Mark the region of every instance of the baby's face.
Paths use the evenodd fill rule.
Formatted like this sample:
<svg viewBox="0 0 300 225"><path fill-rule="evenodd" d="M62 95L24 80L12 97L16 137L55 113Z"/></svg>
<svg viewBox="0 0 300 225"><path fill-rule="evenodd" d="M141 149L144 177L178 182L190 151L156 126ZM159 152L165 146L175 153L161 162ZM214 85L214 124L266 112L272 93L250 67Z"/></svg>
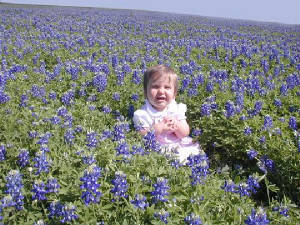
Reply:
<svg viewBox="0 0 300 225"><path fill-rule="evenodd" d="M175 100L175 88L174 84L175 82L174 79L176 78L168 74L161 75L157 74L154 74L152 78L149 81L147 88L147 98L149 102L155 109L159 111L163 111L174 98Z"/></svg>

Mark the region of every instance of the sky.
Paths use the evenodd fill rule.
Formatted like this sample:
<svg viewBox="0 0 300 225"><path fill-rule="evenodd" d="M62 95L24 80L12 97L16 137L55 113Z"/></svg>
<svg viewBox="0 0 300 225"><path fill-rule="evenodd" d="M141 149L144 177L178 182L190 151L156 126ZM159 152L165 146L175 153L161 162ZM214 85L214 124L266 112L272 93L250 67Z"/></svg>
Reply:
<svg viewBox="0 0 300 225"><path fill-rule="evenodd" d="M76 6L98 7L103 8L126 9L133 9L166 12L187 14L214 17L251 20L265 22L274 22L288 24L300 24L300 0L80 0L4 0L0 0L0 2L4 2L22 4L40 4L53 5Z"/></svg>

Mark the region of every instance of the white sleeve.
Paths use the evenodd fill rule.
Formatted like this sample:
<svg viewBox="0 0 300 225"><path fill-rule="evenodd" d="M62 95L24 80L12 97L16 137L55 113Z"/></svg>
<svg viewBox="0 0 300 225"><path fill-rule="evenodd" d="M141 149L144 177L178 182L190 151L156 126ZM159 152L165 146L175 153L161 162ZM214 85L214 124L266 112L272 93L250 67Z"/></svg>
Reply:
<svg viewBox="0 0 300 225"><path fill-rule="evenodd" d="M187 110L187 108L185 104L181 103L179 103L177 107L177 119L180 120L185 120L187 118L185 114Z"/></svg>
<svg viewBox="0 0 300 225"><path fill-rule="evenodd" d="M137 130L141 129L142 128L149 128L151 127L153 122L151 118L148 113L144 110L139 109L134 112L133 119L134 125Z"/></svg>

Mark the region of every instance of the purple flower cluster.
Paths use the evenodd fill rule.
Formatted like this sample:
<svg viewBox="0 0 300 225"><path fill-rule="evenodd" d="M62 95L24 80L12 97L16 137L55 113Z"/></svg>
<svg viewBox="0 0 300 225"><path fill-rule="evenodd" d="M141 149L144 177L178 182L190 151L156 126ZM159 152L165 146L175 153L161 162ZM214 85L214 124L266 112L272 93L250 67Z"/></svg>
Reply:
<svg viewBox="0 0 300 225"><path fill-rule="evenodd" d="M39 180L34 182L33 187L31 191L33 192L32 199L35 200L47 200L46 193L47 195L46 185L41 181Z"/></svg>
<svg viewBox="0 0 300 225"><path fill-rule="evenodd" d="M275 172L275 165L274 161L267 156L268 155L263 155L259 160L257 164L259 168L262 172L267 173L268 171L271 172Z"/></svg>
<svg viewBox="0 0 300 225"><path fill-rule="evenodd" d="M158 177L157 180L157 182L153 185L154 189L155 190L151 192L153 202L155 203L160 202L167 202L168 200L167 196L169 195L169 192L168 192L170 188L167 183L168 183L168 180L161 177Z"/></svg>
<svg viewBox="0 0 300 225"><path fill-rule="evenodd" d="M96 132L91 132L86 135L86 140L87 144L86 144L89 148L93 148L97 147L99 140L97 139L98 137L98 133Z"/></svg>
<svg viewBox="0 0 300 225"><path fill-rule="evenodd" d="M252 209L251 215L249 215L245 221L244 220L245 224L250 225L265 225L269 224L269 220L267 218L266 214L262 208L260 208L256 211L255 209Z"/></svg>
<svg viewBox="0 0 300 225"><path fill-rule="evenodd" d="M53 201L50 205L48 209L49 211L49 217L52 218L57 217L59 218L61 223L64 223L71 222L74 220L78 219L78 215L75 213L76 209L77 208L73 205L72 204L64 205L58 201Z"/></svg>
<svg viewBox="0 0 300 225"><path fill-rule="evenodd" d="M81 198L83 199L86 205L88 205L91 203L98 203L102 194L101 193L98 189L100 187L100 183L99 185L98 180L101 176L101 168L93 164L94 165L91 165L84 171L84 175L80 178L80 180L82 183L83 184L79 188L83 190Z"/></svg>
<svg viewBox="0 0 300 225"><path fill-rule="evenodd" d="M258 178L254 176L249 176L247 180L247 182L241 183L237 185L231 180L227 181L226 179L224 185L220 187L226 192L229 192L238 194L241 196L239 197L245 196L249 196L253 193L256 193L257 191L256 189L260 188L260 186L258 182Z"/></svg>
<svg viewBox="0 0 300 225"><path fill-rule="evenodd" d="M13 203L9 206L13 206L18 210L22 210L24 202L23 201L24 197L22 192L23 186L22 175L19 171L15 170L11 170L6 178L6 189L5 193L11 196L11 203Z"/></svg>
<svg viewBox="0 0 300 225"><path fill-rule="evenodd" d="M3 145L0 145L0 162L4 160L5 160L6 156L6 149L5 145L1 144Z"/></svg>
<svg viewBox="0 0 300 225"><path fill-rule="evenodd" d="M45 152L39 151L38 153L37 151L35 158L32 160L35 162L34 166L37 170L35 174L37 175L43 172L48 173L49 171L50 164L47 158L47 156Z"/></svg>
<svg viewBox="0 0 300 225"><path fill-rule="evenodd" d="M115 194L114 195L114 197L113 201L119 200L119 199L123 197L123 198L127 198L128 196L127 194L128 186L126 178L126 174L125 174L121 171L117 171L115 174L115 179L112 180L112 184L115 186L111 189L111 193Z"/></svg>
<svg viewBox="0 0 300 225"><path fill-rule="evenodd" d="M191 155L186 159L188 160L186 164L187 165L191 168L191 173L192 173L190 177L191 179L191 183L192 185L203 184L205 179L206 179L207 175L209 172L209 166L208 159L204 151L203 150L199 150L199 154L195 155Z"/></svg>
<svg viewBox="0 0 300 225"><path fill-rule="evenodd" d="M197 216L193 213L190 214L184 218L184 222L189 225L201 225L202 223L202 221L200 217L201 216Z"/></svg>
<svg viewBox="0 0 300 225"><path fill-rule="evenodd" d="M168 212L163 209L158 212L155 212L154 215L154 217L158 218L160 220L166 224L168 223L168 220L167 220L170 215Z"/></svg>
<svg viewBox="0 0 300 225"><path fill-rule="evenodd" d="M133 207L135 207L139 209L145 210L145 207L146 209L149 205L149 203L145 201L147 200L146 197L146 196L140 194L136 194L134 200L129 201L135 206Z"/></svg>
<svg viewBox="0 0 300 225"><path fill-rule="evenodd" d="M148 151L160 152L161 148L161 146L156 139L155 132L153 131L149 131L143 138L145 149Z"/></svg>

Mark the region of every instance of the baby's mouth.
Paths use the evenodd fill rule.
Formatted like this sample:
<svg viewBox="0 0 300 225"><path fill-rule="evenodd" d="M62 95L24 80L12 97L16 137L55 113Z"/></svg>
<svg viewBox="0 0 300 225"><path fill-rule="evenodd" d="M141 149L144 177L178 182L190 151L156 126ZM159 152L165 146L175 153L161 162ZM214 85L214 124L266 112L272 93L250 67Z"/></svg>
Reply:
<svg viewBox="0 0 300 225"><path fill-rule="evenodd" d="M156 99L159 101L164 101L165 99L165 97L157 97Z"/></svg>

